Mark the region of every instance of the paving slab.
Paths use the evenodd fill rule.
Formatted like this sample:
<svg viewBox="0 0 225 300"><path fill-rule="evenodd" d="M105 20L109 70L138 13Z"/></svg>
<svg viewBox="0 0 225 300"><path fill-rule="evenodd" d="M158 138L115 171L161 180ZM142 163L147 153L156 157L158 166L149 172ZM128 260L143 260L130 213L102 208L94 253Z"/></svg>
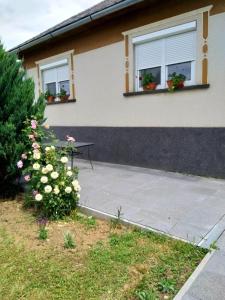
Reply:
<svg viewBox="0 0 225 300"><path fill-rule="evenodd" d="M200 271L195 275L193 274L189 279L184 286L180 291L175 298L175 300L225 300L225 233L223 233L219 239L217 243L219 248L211 254L209 259L204 263L204 259L201 265L199 267Z"/></svg>
<svg viewBox="0 0 225 300"><path fill-rule="evenodd" d="M80 204L115 216L119 207L122 207L123 218L166 233L197 244L202 241L205 237L210 235L210 233L225 213L225 180L200 177L143 168L105 163L95 162L93 171L88 161L78 159L75 164L80 168L79 179L82 187Z"/></svg>

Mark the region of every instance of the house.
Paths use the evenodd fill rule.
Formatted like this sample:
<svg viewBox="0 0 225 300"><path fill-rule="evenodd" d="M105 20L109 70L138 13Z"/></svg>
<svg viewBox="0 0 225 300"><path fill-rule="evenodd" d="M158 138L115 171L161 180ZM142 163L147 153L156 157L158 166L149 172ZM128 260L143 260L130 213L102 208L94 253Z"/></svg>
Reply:
<svg viewBox="0 0 225 300"><path fill-rule="evenodd" d="M56 96L55 101L47 106L46 113L49 123L61 139L67 134L75 136L77 140L95 142L92 156L95 160L147 167L208 176L225 177L225 39L223 30L225 29L225 0L169 0L165 1L151 0L106 0L83 12L72 17L10 50L17 53L23 60L29 76L35 80L35 96L47 91L54 96L63 91L61 99ZM168 76L174 73L185 75L184 87L169 93L167 86ZM155 90L144 90L143 82L150 74L158 85Z"/></svg>

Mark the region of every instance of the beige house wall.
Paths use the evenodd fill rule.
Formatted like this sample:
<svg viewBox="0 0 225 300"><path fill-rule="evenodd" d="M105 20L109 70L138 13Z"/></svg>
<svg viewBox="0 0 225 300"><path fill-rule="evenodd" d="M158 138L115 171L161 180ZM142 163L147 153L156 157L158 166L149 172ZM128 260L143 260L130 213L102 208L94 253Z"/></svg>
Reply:
<svg viewBox="0 0 225 300"><path fill-rule="evenodd" d="M171 94L167 93L151 95L142 95L131 97L123 97L125 86L125 75L124 65L125 57L124 41L122 41L79 54L74 51L74 80L77 103L53 105L47 107L46 114L50 125L59 126L95 126L150 127L225 127L225 40L222 33L221 28L224 28L225 20L225 13L220 13L209 17L208 57L209 65L208 75L209 89L201 90L185 91ZM36 83L35 95L38 95L37 80L37 68L32 68L28 70L28 74L33 77Z"/></svg>

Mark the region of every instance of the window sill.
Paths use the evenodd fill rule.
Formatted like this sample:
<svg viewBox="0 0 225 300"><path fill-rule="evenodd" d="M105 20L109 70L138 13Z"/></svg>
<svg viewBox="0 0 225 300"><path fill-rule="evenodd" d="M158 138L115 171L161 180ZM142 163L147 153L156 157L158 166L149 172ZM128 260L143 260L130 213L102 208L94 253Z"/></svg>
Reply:
<svg viewBox="0 0 225 300"><path fill-rule="evenodd" d="M184 88L176 90L177 91L171 92L167 89L169 88L154 90L150 91L146 91L128 92L124 93L123 96L126 97L142 95L156 94L167 93L173 94L174 93L185 91L193 90L206 89L210 87L210 85L208 84L196 84L198 85L185 86Z"/></svg>
<svg viewBox="0 0 225 300"><path fill-rule="evenodd" d="M65 101L57 101L50 103L47 102L47 105L50 105L63 104L73 103L76 102L76 99L69 99Z"/></svg>

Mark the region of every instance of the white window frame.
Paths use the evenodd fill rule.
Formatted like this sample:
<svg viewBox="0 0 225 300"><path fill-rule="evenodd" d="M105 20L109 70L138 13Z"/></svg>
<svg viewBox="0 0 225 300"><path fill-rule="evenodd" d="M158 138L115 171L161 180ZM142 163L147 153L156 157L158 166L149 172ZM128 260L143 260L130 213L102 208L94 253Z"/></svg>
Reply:
<svg viewBox="0 0 225 300"><path fill-rule="evenodd" d="M167 87L168 73L168 65L166 65L165 60L165 55L166 51L165 46L165 42L167 37L177 35L175 34L185 33L191 31L196 31L197 33L197 20L195 20L190 22L179 25L149 33L139 36L133 37L132 41L134 52L135 54L135 45L142 44L148 42L150 42L154 40L159 39L163 41L163 57L162 64L155 67L161 67L161 84L157 85L157 89L162 89ZM195 75L196 73L196 60L192 60L191 63L191 80L187 80L185 81L185 85L192 85L196 83ZM134 61L135 69L134 67L135 83L135 87L136 91L143 91L143 87L139 87L139 81L140 73L139 75L140 70L136 68L136 64ZM176 63L184 63L189 61L184 61L182 62L180 61ZM196 47L195 51L197 52L197 44Z"/></svg>

